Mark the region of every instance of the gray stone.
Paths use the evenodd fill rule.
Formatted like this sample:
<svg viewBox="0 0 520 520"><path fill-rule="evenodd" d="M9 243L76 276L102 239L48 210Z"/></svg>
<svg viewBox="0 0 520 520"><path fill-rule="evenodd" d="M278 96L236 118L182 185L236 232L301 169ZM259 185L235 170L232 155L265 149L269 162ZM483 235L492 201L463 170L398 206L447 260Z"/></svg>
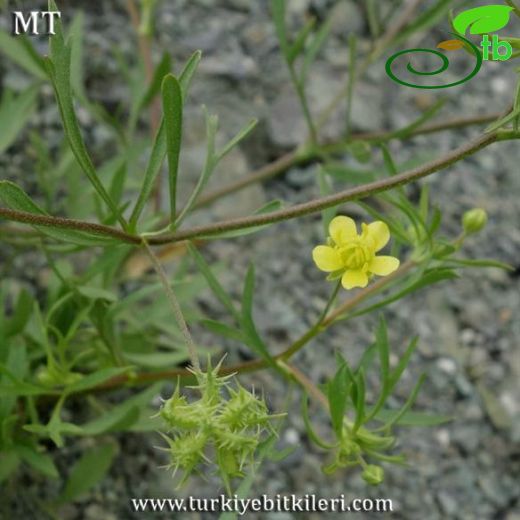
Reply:
<svg viewBox="0 0 520 520"><path fill-rule="evenodd" d="M455 514L459 509L459 505L457 499L450 494L444 491L440 491L437 495L437 497L443 512L447 515L451 516Z"/></svg>
<svg viewBox="0 0 520 520"><path fill-rule="evenodd" d="M352 1L348 0L344 0L337 3L334 7L331 13L331 21L332 19L331 30L332 34L345 39L352 33L358 33L364 25L364 17L358 5Z"/></svg>

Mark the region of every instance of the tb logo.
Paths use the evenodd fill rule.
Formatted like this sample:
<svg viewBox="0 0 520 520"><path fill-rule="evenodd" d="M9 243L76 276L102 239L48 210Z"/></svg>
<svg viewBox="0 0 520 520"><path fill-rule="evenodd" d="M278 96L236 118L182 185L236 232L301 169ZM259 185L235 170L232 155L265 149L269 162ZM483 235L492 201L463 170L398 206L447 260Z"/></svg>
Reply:
<svg viewBox="0 0 520 520"><path fill-rule="evenodd" d="M399 78L393 70L393 65L396 59L405 54L417 54L421 53L435 55L441 61L441 65L435 71L427 72L418 70L409 62L406 67L409 73L420 76L433 76L441 73L448 69L449 61L445 54L436 50L420 48L403 50L390 57L386 63L386 71L389 77L396 82L408 87L424 89L433 89L446 88L459 85L473 78L479 71L484 60L506 61L513 56L513 48L512 43L516 45L519 40L514 38L501 38L497 35L492 33L498 31L507 25L514 7L499 5L488 5L467 10L460 13L452 20L453 35L457 38L440 42L436 47L444 51L454 51L463 48L475 57L475 64L473 69L466 77L448 84L427 85L414 83ZM469 28L469 35L482 35L481 49L465 36Z"/></svg>

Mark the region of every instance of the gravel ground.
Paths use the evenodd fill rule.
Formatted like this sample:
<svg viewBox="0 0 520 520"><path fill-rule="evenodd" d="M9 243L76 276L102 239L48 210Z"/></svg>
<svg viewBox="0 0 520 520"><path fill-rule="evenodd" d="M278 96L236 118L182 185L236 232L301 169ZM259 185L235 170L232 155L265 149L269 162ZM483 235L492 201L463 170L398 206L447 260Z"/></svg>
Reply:
<svg viewBox="0 0 520 520"><path fill-rule="evenodd" d="M499 143L461 163L427 179L433 197L444 213L443 232L458 234L461 214L472 206L485 207L490 217L487 229L464 246L468 257L492 257L517 267L511 274L496 270L464 272L462 278L410 296L385 310L394 351L400 352L410 338L418 333L421 343L396 395L403 399L421 372L429 373L416 407L454 416L456 420L439 428L400 431L401 444L411 467L389 467L384 485L368 489L356 471L326 476L318 470L326 456L308 442L298 410L299 395L294 396L295 413L290 416L280 442L296 450L282 462L265 464L255 483L254 495L315 493L322 497L383 497L393 499L396 519L519 519L520 393L519 319L520 183L517 143ZM277 48L275 35L263 0L183 0L163 2L158 20L159 45L172 53L179 64L197 47L205 53L187 111L183 157L184 191L192 186L204 155L204 133L199 105L203 103L220 116L222 135L230 136L253 115L261 120L255 134L220 167L217 183L226 182L290 149L305 136L305 127ZM237 295L249 262L254 259L257 267L256 316L260 330L275 352L306 330L316 317L330 289L312 263L309 251L322 240L321 220L316 216L284 223L248 238L210 243L204 255L228 265L221 280ZM457 88L428 92L402 87L388 80L380 60L357 87L353 115L354 130L396 129L414 120L423 108L443 96L448 99L438 119L506 110L515 84L514 65L505 63L486 63L478 78ZM88 496L61 509L60 519L101 519L162 518L160 514L133 514L129 508L128 497L176 496L169 473L156 467L164 462L151 436L130 435L120 436L121 452L107 479ZM116 46L129 58L135 51L126 15L120 1L98 3L87 13L88 93L105 104L127 95L109 51ZM350 0L337 4L331 40L315 66L309 88L313 108L320 109L342 84L347 59L346 36L353 30L361 34L360 49L366 48L368 34L361 5ZM294 204L318 196L315 165L292 169L282 177L233 195L191 219L194 223L245 213L275 198ZM330 330L298 355L294 363L318 383L334 374L334 350L339 350L354 362L372 339L376 316L362 317ZM477 128L419 137L390 145L398 164L438 156L478 133ZM57 494L60 485L23 476L7 491L11 514L4 518L45 518L36 510L39 499ZM24 174L29 161L21 144L0 161L3 175L33 187L36 180ZM264 388L274 409L281 407L286 394L286 383L266 371L243 380ZM290 0L289 22L297 27L309 12L322 18L334 2L323 0ZM32 124L43 131L50 145L58 145L61 135L53 103L44 104ZM37 285L43 261L30 253L17 256L11 277ZM112 149L111 137L84 113L82 120L91 148L104 157ZM180 495L213 496L221 492L216 481L193 479ZM93 441L71 441L57 459L62 470ZM3 87L23 88L25 76L4 62ZM326 130L330 138L342 131L341 109ZM218 315L217 305L208 292L198 298L203 307ZM318 409L313 410L317 430L327 433L327 419ZM297 514L262 514L259 519L291 519ZM354 216L363 216L354 205L342 209ZM432 48L435 36L433 31L422 43ZM231 352L230 360L244 358L246 352ZM175 516L179 518L213 518L209 515ZM311 513L299 517L318 518ZM381 517L366 513L363 518Z"/></svg>

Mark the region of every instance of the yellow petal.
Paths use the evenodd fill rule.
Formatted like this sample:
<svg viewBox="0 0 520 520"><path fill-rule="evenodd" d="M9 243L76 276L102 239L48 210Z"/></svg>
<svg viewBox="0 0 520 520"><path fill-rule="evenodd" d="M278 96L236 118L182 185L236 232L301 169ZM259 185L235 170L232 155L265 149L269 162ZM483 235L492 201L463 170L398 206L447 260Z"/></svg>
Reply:
<svg viewBox="0 0 520 520"><path fill-rule="evenodd" d="M375 247L375 251L378 251L384 247L388 242L390 238L390 233L387 224L381 221L375 221L377 222L370 223L367 227L367 235L373 240Z"/></svg>
<svg viewBox="0 0 520 520"><path fill-rule="evenodd" d="M337 216L330 221L329 228L329 233L334 242L338 245L344 244L353 238L357 236L356 224L353 219L345 216Z"/></svg>
<svg viewBox="0 0 520 520"><path fill-rule="evenodd" d="M342 286L346 289L351 289L355 287L365 287L368 283L368 277L366 273L360 270L348 270L342 277Z"/></svg>
<svg viewBox="0 0 520 520"><path fill-rule="evenodd" d="M328 246L318 246L314 248L312 253L313 259L319 269L326 272L331 272L336 271L344 267L340 254L333 248Z"/></svg>
<svg viewBox="0 0 520 520"><path fill-rule="evenodd" d="M377 256L379 257L374 257L369 266L369 270L370 272L380 276L385 276L390 274L395 271L399 267L400 263L399 259L391 256Z"/></svg>

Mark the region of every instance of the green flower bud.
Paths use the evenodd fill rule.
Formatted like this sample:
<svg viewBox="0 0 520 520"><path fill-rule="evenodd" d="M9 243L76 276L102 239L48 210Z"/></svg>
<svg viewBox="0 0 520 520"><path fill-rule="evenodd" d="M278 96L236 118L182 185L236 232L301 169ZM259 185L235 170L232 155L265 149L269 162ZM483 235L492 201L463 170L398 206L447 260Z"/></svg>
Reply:
<svg viewBox="0 0 520 520"><path fill-rule="evenodd" d="M358 459L358 455L361 453L361 449L359 445L353 440L345 436L340 442L339 450L338 451L336 461L337 465L341 467L345 467L357 463Z"/></svg>
<svg viewBox="0 0 520 520"><path fill-rule="evenodd" d="M464 232L468 234L476 233L482 230L485 226L487 222L487 213L483 209L479 208L474 208L464 213L462 220Z"/></svg>
<svg viewBox="0 0 520 520"><path fill-rule="evenodd" d="M362 477L364 481L371 485L379 485L383 481L384 477L384 470L380 466L374 465L367 465L362 473Z"/></svg>

